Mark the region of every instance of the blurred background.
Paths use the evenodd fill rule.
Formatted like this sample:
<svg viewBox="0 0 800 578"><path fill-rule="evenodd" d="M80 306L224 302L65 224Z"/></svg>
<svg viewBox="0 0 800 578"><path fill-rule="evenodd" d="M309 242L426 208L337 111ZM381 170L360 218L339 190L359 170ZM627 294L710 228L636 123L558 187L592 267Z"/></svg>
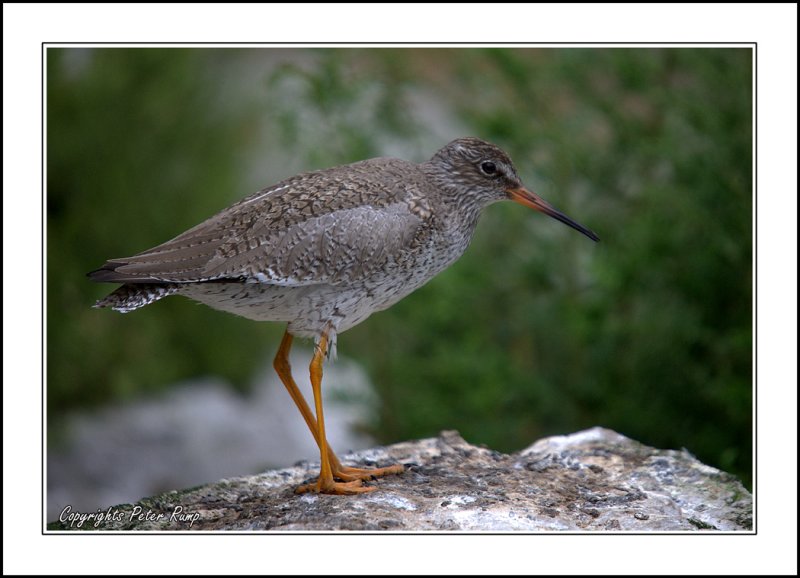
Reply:
<svg viewBox="0 0 800 578"><path fill-rule="evenodd" d="M436 435L441 429L456 429L470 442L506 452L522 449L541 437L601 425L658 448L686 448L705 462L752 482L752 215L752 52L741 48L257 48L47 48L47 137L46 255L48 491L58 510L71 498L64 483L86 488L118 485L102 477L111 470L124 479L155 459L154 447L169 447L165 459L179 463L180 439L212 433L221 454L236 454L247 435L267 444L252 467L240 463L187 478L166 476L131 491L128 501L163 490L314 458L313 442L294 458L270 452L267 442L283 447L287 425L274 414L251 415L259 427L237 437L231 432L257 400L288 399L278 382L266 377L284 327L242 319L172 297L126 316L90 306L115 287L91 283L84 275L110 258L128 256L170 239L246 195L296 173L378 156L396 156L422 162L451 139L472 134L498 144L509 153L526 185L602 238L597 245L564 225L510 202L486 210L470 249L460 261L411 296L339 337L340 371L324 382L348 417L341 449ZM113 462L137 433L152 435L142 453ZM111 435L103 432L127 424L131 407L147 418ZM300 347L294 373L303 378L308 360ZM110 506L124 498L105 494L94 507ZM196 462L218 462L210 449L200 450ZM195 436L179 433L195 422Z"/></svg>

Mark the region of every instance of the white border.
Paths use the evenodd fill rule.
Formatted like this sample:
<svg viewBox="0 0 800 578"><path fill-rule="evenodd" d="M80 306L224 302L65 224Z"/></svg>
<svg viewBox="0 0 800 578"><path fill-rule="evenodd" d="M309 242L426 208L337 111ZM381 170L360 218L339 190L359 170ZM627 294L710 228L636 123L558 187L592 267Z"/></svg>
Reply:
<svg viewBox="0 0 800 578"><path fill-rule="evenodd" d="M286 5L4 5L4 244L4 573L202 572L325 573L671 573L796 573L797 307L797 5L504 5ZM757 536L686 537L682 536L269 536L132 536L40 536L40 498L40 284L38 259L40 255L41 41L222 41L255 39L263 41L374 40L382 36L410 42L438 38L451 41L588 41L758 42L758 225L759 518Z"/></svg>

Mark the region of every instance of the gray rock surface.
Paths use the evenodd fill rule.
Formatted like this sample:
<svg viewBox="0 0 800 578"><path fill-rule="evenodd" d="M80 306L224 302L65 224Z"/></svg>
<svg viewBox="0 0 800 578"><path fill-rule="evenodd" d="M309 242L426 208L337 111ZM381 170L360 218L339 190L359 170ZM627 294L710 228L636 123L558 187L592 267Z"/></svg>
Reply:
<svg viewBox="0 0 800 578"><path fill-rule="evenodd" d="M133 504L121 505L100 512L105 519L88 518L81 525L77 511L48 526L49 530L79 529L83 530L372 531L479 531L483 532L596 531L660 532L705 531L752 531L752 497L735 477L701 463L686 451L660 450L646 446L607 429L594 428L566 436L548 437L511 456L469 444L453 431L444 432L438 437L371 449L343 457L346 464L383 465L398 461L406 465L406 473L369 482L380 489L359 496L296 495L293 488L316 475L317 463L221 481L188 490L168 492Z"/></svg>

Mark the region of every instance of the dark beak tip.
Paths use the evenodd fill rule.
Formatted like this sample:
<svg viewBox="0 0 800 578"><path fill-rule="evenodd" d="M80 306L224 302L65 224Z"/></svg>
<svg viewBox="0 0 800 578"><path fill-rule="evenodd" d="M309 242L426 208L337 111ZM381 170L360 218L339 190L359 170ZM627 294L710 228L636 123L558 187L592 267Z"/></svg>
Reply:
<svg viewBox="0 0 800 578"><path fill-rule="evenodd" d="M559 221L580 232L595 242L599 242L599 237L592 231L581 225L556 209L537 195L521 186L520 187L508 189L507 192L509 199L529 207L545 214Z"/></svg>

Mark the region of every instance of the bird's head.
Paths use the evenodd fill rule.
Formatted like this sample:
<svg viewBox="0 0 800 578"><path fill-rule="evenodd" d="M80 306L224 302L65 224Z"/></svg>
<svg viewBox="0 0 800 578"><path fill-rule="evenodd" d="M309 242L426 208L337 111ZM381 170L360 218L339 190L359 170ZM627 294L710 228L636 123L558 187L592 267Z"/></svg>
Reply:
<svg viewBox="0 0 800 578"><path fill-rule="evenodd" d="M473 136L454 140L438 151L427 164L437 170L439 186L458 196L460 201L482 207L501 200L512 200L552 217L579 231L594 241L600 240L595 233L566 216L523 185L508 155L501 148Z"/></svg>

